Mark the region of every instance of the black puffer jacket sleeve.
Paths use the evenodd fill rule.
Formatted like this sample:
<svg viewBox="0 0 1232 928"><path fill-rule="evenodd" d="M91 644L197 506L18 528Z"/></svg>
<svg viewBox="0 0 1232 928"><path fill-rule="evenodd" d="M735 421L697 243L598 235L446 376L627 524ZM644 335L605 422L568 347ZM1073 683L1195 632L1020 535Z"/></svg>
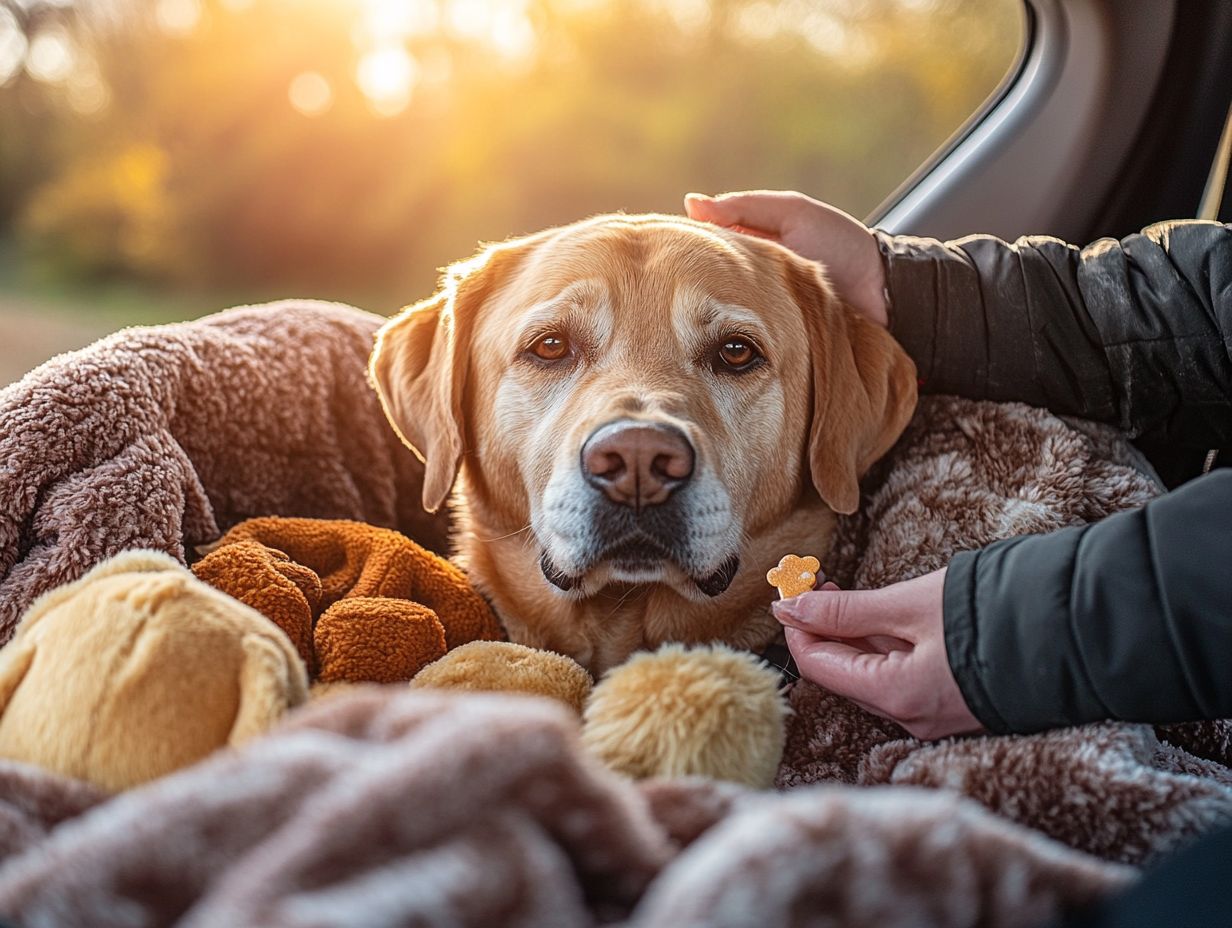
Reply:
<svg viewBox="0 0 1232 928"><path fill-rule="evenodd" d="M1155 723L1232 717L1232 469L1223 469L1197 479L1137 510L1117 514L1099 523L1001 541L979 551L960 553L949 564L944 587L945 638L950 665L971 711L991 732L1022 733L1110 718Z"/></svg>
<svg viewBox="0 0 1232 928"><path fill-rule="evenodd" d="M1204 221L1159 224L1119 242L1108 238L1082 250L1050 238L1024 238L1011 245L987 236L947 243L878 233L891 304L891 329L916 362L926 391L1023 402L1119 426L1132 435L1208 448L1232 447L1232 227ZM1232 469L1199 478L1136 511L1046 535L1015 538L952 559L944 591L945 636L950 666L972 711L993 733L1028 732L1108 718L1160 723L1232 715Z"/></svg>
<svg viewBox="0 0 1232 928"><path fill-rule="evenodd" d="M1015 400L1119 426L1131 435L1170 438L1209 448L1232 446L1232 227L1210 221L1161 223L1121 240L1103 239L1083 249L1046 237L1027 237L1010 244L990 236L975 236L952 242L876 233L885 264L891 312L891 331L916 362L924 391L998 400Z"/></svg>

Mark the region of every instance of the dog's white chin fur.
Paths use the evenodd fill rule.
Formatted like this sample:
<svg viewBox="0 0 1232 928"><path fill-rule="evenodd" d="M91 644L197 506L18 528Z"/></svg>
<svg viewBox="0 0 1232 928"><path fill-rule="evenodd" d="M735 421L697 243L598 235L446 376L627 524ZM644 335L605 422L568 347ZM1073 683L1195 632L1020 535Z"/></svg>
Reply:
<svg viewBox="0 0 1232 928"><path fill-rule="evenodd" d="M703 592L692 578L670 561L663 561L633 568L605 563L599 563L586 572L573 588L566 591L545 580L545 585L551 593L570 601L580 601L599 594L606 588L613 585L636 586L640 587L658 585L669 588L686 600L699 603L713 601L714 597Z"/></svg>

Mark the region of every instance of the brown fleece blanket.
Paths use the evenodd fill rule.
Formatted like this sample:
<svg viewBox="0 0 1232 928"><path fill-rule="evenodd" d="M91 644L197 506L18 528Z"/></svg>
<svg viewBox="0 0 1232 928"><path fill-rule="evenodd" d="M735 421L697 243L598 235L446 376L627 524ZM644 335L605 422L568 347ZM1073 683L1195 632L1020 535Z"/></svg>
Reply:
<svg viewBox="0 0 1232 928"><path fill-rule="evenodd" d="M286 301L235 309L192 323L124 330L82 350L56 357L0 392L0 643L8 640L21 613L42 592L80 577L94 564L122 550L141 547L162 550L183 561L187 547L210 541L243 519L270 514L352 519L403 530L428 548L444 550L444 521L425 515L418 501L423 467L389 429L375 395L366 383L366 361L381 317L341 305L309 301Z"/></svg>
<svg viewBox="0 0 1232 928"><path fill-rule="evenodd" d="M575 718L536 699L390 690L357 693L312 705L257 743L115 798L13 763L0 765L0 915L24 925L566 925L697 926L802 924L1027 926L1126 883L1140 865L1232 817L1232 752L1225 722L1170 728L1108 724L1019 738L973 738L925 745L814 686L798 683L778 794L685 780L632 785L599 769L578 746ZM176 554L246 516L270 513L354 518L397 527L430 542L441 527L418 514L417 467L386 430L362 372L377 317L326 304L286 303L233 311L197 323L127 332L50 363L0 394L0 611L11 622L29 599L125 546L152 545ZM1115 436L1022 407L930 398L894 452L867 481L861 513L843 522L824 567L844 586L873 586L931 570L960 548L1094 518L1144 501L1156 491Z"/></svg>

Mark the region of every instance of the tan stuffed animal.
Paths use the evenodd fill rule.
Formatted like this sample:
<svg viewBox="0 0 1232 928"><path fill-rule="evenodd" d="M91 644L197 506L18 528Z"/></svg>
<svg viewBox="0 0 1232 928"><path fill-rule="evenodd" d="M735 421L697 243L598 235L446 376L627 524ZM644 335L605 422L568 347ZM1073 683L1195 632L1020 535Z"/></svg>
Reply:
<svg viewBox="0 0 1232 928"><path fill-rule="evenodd" d="M13 639L0 652L0 756L30 763L113 790L125 789L193 763L223 745L236 744L267 730L286 710L306 699L307 679L304 666L287 636L259 613L200 581L165 553L130 550L101 563L77 581L48 592L29 607Z"/></svg>
<svg viewBox="0 0 1232 928"><path fill-rule="evenodd" d="M592 679L584 668L566 656L507 642L473 641L457 648L420 671L411 681L412 688L439 688L494 692L511 692L549 697L562 701L580 715L592 690Z"/></svg>

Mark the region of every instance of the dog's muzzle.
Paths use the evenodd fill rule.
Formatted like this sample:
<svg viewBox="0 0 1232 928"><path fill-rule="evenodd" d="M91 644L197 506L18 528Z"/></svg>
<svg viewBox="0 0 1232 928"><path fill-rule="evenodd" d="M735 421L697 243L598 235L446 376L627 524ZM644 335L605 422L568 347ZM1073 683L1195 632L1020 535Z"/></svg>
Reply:
<svg viewBox="0 0 1232 928"><path fill-rule="evenodd" d="M733 554L714 567L716 552L696 549L699 539L698 512L705 510L703 485L693 479L698 455L684 431L669 423L632 419L619 419L597 427L581 446L578 467L586 488L572 510L586 522L577 556L564 565L557 563L546 549L540 556L540 567L546 580L564 592L578 590L587 572L602 565L610 569L615 582L658 582L667 563L678 569L707 597L719 596L730 586L739 568L739 557ZM701 531L702 538L713 537L713 532Z"/></svg>

